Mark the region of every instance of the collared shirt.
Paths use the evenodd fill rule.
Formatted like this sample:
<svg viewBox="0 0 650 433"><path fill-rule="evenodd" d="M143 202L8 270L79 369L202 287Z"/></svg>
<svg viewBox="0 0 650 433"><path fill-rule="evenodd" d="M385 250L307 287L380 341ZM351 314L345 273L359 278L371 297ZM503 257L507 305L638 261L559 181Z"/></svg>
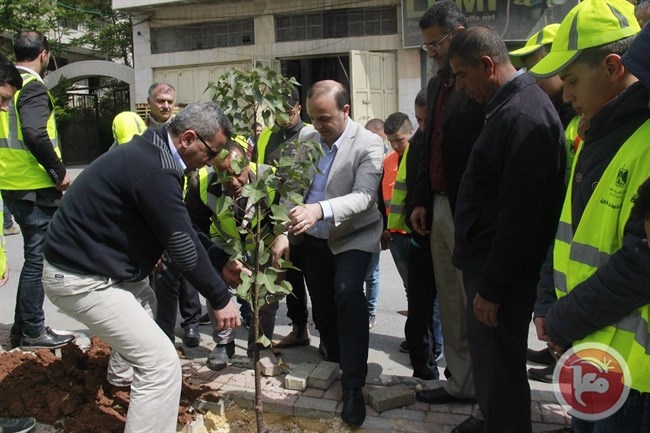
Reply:
<svg viewBox="0 0 650 433"><path fill-rule="evenodd" d="M172 155L174 159L179 165L182 170L184 171L188 170L186 165L182 159L172 140L171 136L168 132L168 145L170 149Z"/></svg>
<svg viewBox="0 0 650 433"><path fill-rule="evenodd" d="M315 203L319 203L322 209L323 214L323 218L308 230L307 233L315 237L323 239L327 239L329 234L329 229L328 222L333 219L333 211L329 202L325 198L325 194L329 173L339 148L347 134L350 122L346 120L346 128L339 138L329 147L321 138L320 143L323 153L317 164L318 171L315 175L305 201L306 204Z"/></svg>
<svg viewBox="0 0 650 433"><path fill-rule="evenodd" d="M442 154L442 139L448 101L454 86L454 81L453 76L447 68L438 71L441 83L438 93L436 97L434 112L431 114L434 116L432 137L429 146L429 159L428 164L429 182L431 191L440 192L446 192L447 187L444 172Z"/></svg>
<svg viewBox="0 0 650 433"><path fill-rule="evenodd" d="M18 66L17 64L16 69L25 71L26 72L34 76L35 76L36 79L42 83L45 84L41 76L37 72L30 68L23 66Z"/></svg>

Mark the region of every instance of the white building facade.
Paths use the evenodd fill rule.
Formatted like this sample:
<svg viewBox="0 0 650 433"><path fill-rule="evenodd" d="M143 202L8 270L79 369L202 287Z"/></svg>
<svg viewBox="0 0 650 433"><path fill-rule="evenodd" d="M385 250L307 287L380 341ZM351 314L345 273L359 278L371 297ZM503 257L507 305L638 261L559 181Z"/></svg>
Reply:
<svg viewBox="0 0 650 433"><path fill-rule="evenodd" d="M402 2L393 0L352 1L346 0L278 0L224 1L113 0L113 8L132 13L137 103L146 102L146 92L152 82L164 80L177 88L177 102L186 103L210 97L204 92L209 82L216 82L221 74L232 67L247 68L257 60L288 76L294 76L302 85L301 96L304 103L306 89L314 82L323 79L335 79L348 87L351 94L353 119L362 124L374 116L383 119L394 111L408 112L414 122L413 100L426 81L426 57L419 47L403 48ZM419 1L422 12L428 8L428 0ZM409 0L410 9L415 8L418 0Z"/></svg>

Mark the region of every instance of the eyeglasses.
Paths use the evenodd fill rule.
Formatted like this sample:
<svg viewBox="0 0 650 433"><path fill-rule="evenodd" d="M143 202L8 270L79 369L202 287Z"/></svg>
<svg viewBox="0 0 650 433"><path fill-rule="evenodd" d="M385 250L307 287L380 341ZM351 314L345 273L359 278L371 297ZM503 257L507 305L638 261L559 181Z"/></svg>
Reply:
<svg viewBox="0 0 650 433"><path fill-rule="evenodd" d="M440 49L443 42L452 36L455 32L455 30L448 34L438 41L427 43L421 45L421 49L424 51L428 51L430 49Z"/></svg>
<svg viewBox="0 0 650 433"><path fill-rule="evenodd" d="M209 159L213 159L217 157L218 156L218 152L217 152L210 147L208 145L198 133L199 132L194 131L198 139L202 142L206 149L206 153Z"/></svg>

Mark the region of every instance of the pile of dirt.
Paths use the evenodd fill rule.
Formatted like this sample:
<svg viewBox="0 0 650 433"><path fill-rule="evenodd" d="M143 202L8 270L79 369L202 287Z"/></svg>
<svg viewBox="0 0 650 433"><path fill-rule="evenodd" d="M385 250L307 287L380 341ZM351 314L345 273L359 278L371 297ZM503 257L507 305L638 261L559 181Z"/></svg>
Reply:
<svg viewBox="0 0 650 433"><path fill-rule="evenodd" d="M129 399L129 389L116 389L107 382L106 376L110 347L98 338L93 336L89 350L83 351L73 343L63 348L61 359L49 350L41 350L34 352L11 351L0 354L0 413L7 416L20 417L30 416L36 418L39 422L63 427L64 433L110 433L123 431ZM198 399L214 401L218 398L210 388L188 384L184 380L179 411L179 423L185 424L193 420L192 403Z"/></svg>

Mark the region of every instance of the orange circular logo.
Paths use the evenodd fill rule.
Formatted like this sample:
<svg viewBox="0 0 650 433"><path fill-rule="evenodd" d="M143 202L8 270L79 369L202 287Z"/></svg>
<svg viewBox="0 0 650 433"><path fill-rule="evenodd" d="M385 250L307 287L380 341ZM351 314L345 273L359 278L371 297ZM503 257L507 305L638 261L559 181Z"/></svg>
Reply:
<svg viewBox="0 0 650 433"><path fill-rule="evenodd" d="M589 421L594 421L603 419L615 413L625 402L629 393L631 378L626 362L618 352L610 347L599 343L584 343L575 346L563 354L557 363L554 372L554 391L558 400L567 410L570 415Z"/></svg>

